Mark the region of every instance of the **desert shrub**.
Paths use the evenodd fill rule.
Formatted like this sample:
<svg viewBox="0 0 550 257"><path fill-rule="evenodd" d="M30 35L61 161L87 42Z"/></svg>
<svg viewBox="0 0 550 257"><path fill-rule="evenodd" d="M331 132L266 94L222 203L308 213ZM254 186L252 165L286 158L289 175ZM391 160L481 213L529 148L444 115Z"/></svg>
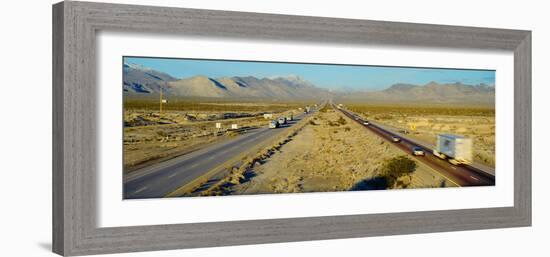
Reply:
<svg viewBox="0 0 550 257"><path fill-rule="evenodd" d="M340 116L338 120L336 121L329 121L328 124L330 126L336 126L345 125L347 122L344 118Z"/></svg>
<svg viewBox="0 0 550 257"><path fill-rule="evenodd" d="M328 112L331 108L327 105L326 105L321 109L319 111L324 113Z"/></svg>
<svg viewBox="0 0 550 257"><path fill-rule="evenodd" d="M417 166L416 161L412 160L405 156L400 156L385 160L382 168L384 176L388 182L388 188L405 188L409 186L411 182L411 177L412 173L416 170Z"/></svg>
<svg viewBox="0 0 550 257"><path fill-rule="evenodd" d="M230 137L234 137L238 135L239 135L239 133L235 131L229 131L225 133L227 134L226 135Z"/></svg>
<svg viewBox="0 0 550 257"><path fill-rule="evenodd" d="M312 120L310 120L309 123L310 125L314 125L315 126L319 124L317 124Z"/></svg>
<svg viewBox="0 0 550 257"><path fill-rule="evenodd" d="M350 127L346 127L344 128L346 132L349 131L351 131L351 128Z"/></svg>
<svg viewBox="0 0 550 257"><path fill-rule="evenodd" d="M375 118L375 119L380 120L389 120L393 119L393 116L389 114L378 114L380 115L376 115Z"/></svg>
<svg viewBox="0 0 550 257"><path fill-rule="evenodd" d="M337 122L341 125L344 125L348 122L341 116L340 116Z"/></svg>
<svg viewBox="0 0 550 257"><path fill-rule="evenodd" d="M160 130L156 132L157 135L163 137L167 137L168 135L168 133L164 132L166 131Z"/></svg>

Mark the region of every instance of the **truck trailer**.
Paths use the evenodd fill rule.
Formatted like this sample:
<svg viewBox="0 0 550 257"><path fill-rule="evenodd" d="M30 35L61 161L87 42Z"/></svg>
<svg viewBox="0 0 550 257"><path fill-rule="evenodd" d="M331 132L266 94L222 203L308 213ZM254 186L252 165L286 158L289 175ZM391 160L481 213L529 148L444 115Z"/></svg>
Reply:
<svg viewBox="0 0 550 257"><path fill-rule="evenodd" d="M472 148L473 144L471 138L467 138L459 135L445 134L440 134L437 138L436 148L432 151L434 155L442 159L447 159L450 163L454 165L465 164L470 164L472 161Z"/></svg>
<svg viewBox="0 0 550 257"><path fill-rule="evenodd" d="M290 114L286 116L286 120L289 121L293 121L294 118L292 113L290 113Z"/></svg>

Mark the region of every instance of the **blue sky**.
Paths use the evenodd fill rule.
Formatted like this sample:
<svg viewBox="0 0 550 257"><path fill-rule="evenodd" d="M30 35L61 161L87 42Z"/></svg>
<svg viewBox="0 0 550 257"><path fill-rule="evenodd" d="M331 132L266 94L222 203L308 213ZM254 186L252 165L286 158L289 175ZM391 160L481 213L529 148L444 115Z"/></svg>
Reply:
<svg viewBox="0 0 550 257"><path fill-rule="evenodd" d="M283 63L234 61L204 60L158 58L125 57L123 62L141 65L162 72L167 73L176 78L186 78L198 75L202 75L214 78L236 76L253 76L259 78L278 76L297 75L319 87L330 89L343 89L365 91L379 90L387 88L396 83L407 83L419 85L423 85L433 81L440 83L453 83L457 82L474 85L482 83L490 85L495 85L495 71L477 70L443 69L398 67L364 66Z"/></svg>

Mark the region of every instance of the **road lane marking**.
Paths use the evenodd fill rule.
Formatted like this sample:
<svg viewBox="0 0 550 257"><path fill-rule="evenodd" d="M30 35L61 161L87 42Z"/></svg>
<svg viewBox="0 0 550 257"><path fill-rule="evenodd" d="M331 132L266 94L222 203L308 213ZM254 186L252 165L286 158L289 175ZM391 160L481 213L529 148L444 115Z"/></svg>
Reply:
<svg viewBox="0 0 550 257"><path fill-rule="evenodd" d="M377 126L376 125L371 123L371 131L375 128L387 134L390 134L394 132L390 129L383 127L382 128ZM447 161L439 158L433 158L436 159L438 162L443 163L447 163ZM407 140L416 144L418 144L417 142L410 139L405 136L402 137ZM479 181L479 178L473 176L469 176L473 179L477 181ZM455 167L450 165L448 167L452 168L454 170L459 170ZM425 147L429 149L431 148L429 147L427 147L422 143L419 144L423 146L421 147ZM344 113L345 113L348 111L340 110ZM479 169L483 172L489 173L485 171L483 171L485 170ZM444 176L446 178L452 182L455 182L451 180ZM437 172L438 173L441 175L443 175L441 173ZM470 171L473 169L469 168ZM379 136L381 135L379 134L378 134ZM434 169L433 169L434 171L436 170Z"/></svg>
<svg viewBox="0 0 550 257"><path fill-rule="evenodd" d="M229 164L239 162L242 158L247 156L253 153L253 150L258 151L257 149L261 149L266 146L269 142L273 141L279 137L276 136L282 135L287 128L283 128L283 130L272 130L268 129L258 132L259 133L267 132L260 136L262 137L254 138L245 138L239 145L235 145L226 150L229 151L235 147L239 147L249 142L257 141L253 146L247 147L242 151L237 153L232 157L224 162L210 169L198 176L192 179L187 183L172 191L165 194L164 197L171 197L179 195L179 191L184 191L196 185L206 177L210 177L217 173L221 171ZM210 160L220 155L216 153L216 156L212 156L206 160ZM300 117L307 117L311 115L303 115ZM276 132L274 134L270 133L266 133L272 131ZM296 122L297 125L300 122ZM302 118L300 121L304 120Z"/></svg>
<svg viewBox="0 0 550 257"><path fill-rule="evenodd" d="M176 173L175 173L171 175L167 178L172 178L176 176L178 174Z"/></svg>
<svg viewBox="0 0 550 257"><path fill-rule="evenodd" d="M445 178L445 179L449 181L458 187L463 187L457 183L441 173L442 172L437 171L435 168L431 167L428 163L424 163L424 165L441 176ZM381 135L383 133L379 132L380 134L374 133L376 134L384 139L388 140L388 139ZM442 160L438 158L433 158L439 161L443 161ZM370 128L373 128L371 125ZM418 157L419 161L421 160ZM377 129L379 128L377 127L376 127ZM383 129L382 131L384 131ZM454 168L453 166L452 168Z"/></svg>
<svg viewBox="0 0 550 257"><path fill-rule="evenodd" d="M145 186L141 188L134 192L136 194L141 192L147 189L149 187Z"/></svg>

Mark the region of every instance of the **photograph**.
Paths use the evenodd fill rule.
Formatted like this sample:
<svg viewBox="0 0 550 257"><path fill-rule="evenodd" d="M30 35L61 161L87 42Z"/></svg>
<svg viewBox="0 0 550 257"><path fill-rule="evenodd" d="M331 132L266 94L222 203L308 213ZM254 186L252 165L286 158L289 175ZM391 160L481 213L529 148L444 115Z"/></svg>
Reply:
<svg viewBox="0 0 550 257"><path fill-rule="evenodd" d="M404 189L424 189L495 186L495 70L433 67L413 67L347 64L279 62L270 61L195 59L140 56L124 56L122 61L123 131L123 199L145 199L154 198L333 192Z"/></svg>

